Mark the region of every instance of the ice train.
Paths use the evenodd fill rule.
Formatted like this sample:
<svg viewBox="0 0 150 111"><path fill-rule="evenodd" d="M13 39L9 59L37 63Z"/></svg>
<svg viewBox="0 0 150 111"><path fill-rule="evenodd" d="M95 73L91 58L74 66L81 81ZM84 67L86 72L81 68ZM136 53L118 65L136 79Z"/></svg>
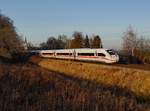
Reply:
<svg viewBox="0 0 150 111"><path fill-rule="evenodd" d="M83 48L79 49L68 49L52 50L42 50L39 52L40 56L46 58L44 57L49 58L54 58L67 59L80 60L89 61L93 61L107 63L115 63L119 61L119 57L117 53L114 51L110 49L97 48L97 49L86 48Z"/></svg>

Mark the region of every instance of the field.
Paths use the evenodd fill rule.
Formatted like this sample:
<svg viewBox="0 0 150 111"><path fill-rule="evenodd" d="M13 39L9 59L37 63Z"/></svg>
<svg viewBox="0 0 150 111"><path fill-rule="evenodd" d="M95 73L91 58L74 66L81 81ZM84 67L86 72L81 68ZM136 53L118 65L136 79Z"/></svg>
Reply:
<svg viewBox="0 0 150 111"><path fill-rule="evenodd" d="M122 67L115 67L103 65L99 65L86 63L58 60L44 59L33 57L29 63L23 64L1 64L0 67L0 110L3 111L149 111L149 107L150 103L149 98L149 84L147 83L149 78L149 71L141 71L144 73L140 74L141 70L126 69L122 69ZM95 69L91 70L91 67L94 65ZM130 71L134 72L132 76L129 72ZM123 75L121 77L121 71L124 71ZM84 68L88 68L87 72ZM37 66L40 65L44 68ZM73 70L70 69L73 68Z"/></svg>
<svg viewBox="0 0 150 111"><path fill-rule="evenodd" d="M39 65L50 70L66 74L66 75L71 76L76 78L85 79L96 83L100 83L98 82L108 85L117 86L122 88L126 88L126 89L131 91L136 95L139 100L150 100L150 71L146 71L142 70L125 68L120 67L116 67L112 65L108 66L104 65L87 63L79 62L68 61L60 60L47 59L43 59L43 60L39 62Z"/></svg>
<svg viewBox="0 0 150 111"><path fill-rule="evenodd" d="M64 75L58 73L50 72L35 65L29 64L24 65L0 65L0 110L3 111L147 111L147 106L143 106L137 103L136 99L132 93L120 88L116 87L112 87L102 84L96 84L92 82L83 79L79 79L68 77Z"/></svg>
<svg viewBox="0 0 150 111"><path fill-rule="evenodd" d="M133 93L138 101L138 102L143 103L145 102L148 103L150 102L150 70L141 70L140 68L138 69L122 67L110 65L93 64L89 63L69 61L60 60L46 59L40 59L42 60L38 62L39 65L45 68L56 72L63 73L64 75L80 79L85 79L85 80L93 82L97 84L104 84L112 87L116 87L124 89Z"/></svg>

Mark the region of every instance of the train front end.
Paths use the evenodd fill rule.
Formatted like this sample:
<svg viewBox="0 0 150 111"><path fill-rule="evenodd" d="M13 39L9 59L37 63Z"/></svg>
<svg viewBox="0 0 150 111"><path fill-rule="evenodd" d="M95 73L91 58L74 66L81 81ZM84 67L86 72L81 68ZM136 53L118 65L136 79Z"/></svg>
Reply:
<svg viewBox="0 0 150 111"><path fill-rule="evenodd" d="M109 49L105 51L109 54L109 57L110 63L117 63L119 60L119 55L113 50Z"/></svg>

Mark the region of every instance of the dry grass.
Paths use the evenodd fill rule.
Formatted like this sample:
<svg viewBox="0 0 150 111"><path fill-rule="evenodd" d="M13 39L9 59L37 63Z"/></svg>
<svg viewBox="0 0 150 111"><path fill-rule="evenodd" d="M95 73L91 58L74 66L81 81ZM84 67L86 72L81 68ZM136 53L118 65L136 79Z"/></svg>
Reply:
<svg viewBox="0 0 150 111"><path fill-rule="evenodd" d="M43 67L50 70L58 72L63 73L72 77L75 77L80 79L84 79L98 83L102 83L106 85L116 86L127 89L135 94L139 102L148 101L149 103L150 99L150 71L146 71L142 70L125 68L118 67L114 67L111 65L109 66L97 64L93 64L80 62L68 61L60 60L46 59L42 59L38 64Z"/></svg>
<svg viewBox="0 0 150 111"><path fill-rule="evenodd" d="M26 64L28 65L0 65L0 111L146 111L146 109L144 108L140 108L134 96L131 92L127 92L126 90L116 87L107 86L102 84L96 84L92 82L83 79L71 78L61 74L47 71L34 65Z"/></svg>

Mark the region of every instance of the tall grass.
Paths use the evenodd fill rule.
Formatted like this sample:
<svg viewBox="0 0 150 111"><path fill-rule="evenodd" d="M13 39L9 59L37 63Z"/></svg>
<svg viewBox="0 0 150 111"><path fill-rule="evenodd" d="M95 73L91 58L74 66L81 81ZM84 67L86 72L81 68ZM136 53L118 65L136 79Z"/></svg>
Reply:
<svg viewBox="0 0 150 111"><path fill-rule="evenodd" d="M142 102L146 101L150 101L150 71L146 71L142 70L125 68L120 67L116 67L112 65L106 66L107 65L93 64L80 62L68 61L60 60L46 59L42 59L39 63L39 65L47 69L62 73L63 73L67 75L81 79L86 79L90 81L93 81L97 83L102 83L107 85L116 86L123 88L125 88L130 91L134 93L139 101Z"/></svg>
<svg viewBox="0 0 150 111"><path fill-rule="evenodd" d="M0 110L3 111L140 111L140 110L144 111L146 109L140 107L137 102L132 92L126 90L118 87L112 87L109 85L99 84L83 79L74 78L64 75L52 72L47 71L36 66L28 64L29 65L0 65Z"/></svg>

